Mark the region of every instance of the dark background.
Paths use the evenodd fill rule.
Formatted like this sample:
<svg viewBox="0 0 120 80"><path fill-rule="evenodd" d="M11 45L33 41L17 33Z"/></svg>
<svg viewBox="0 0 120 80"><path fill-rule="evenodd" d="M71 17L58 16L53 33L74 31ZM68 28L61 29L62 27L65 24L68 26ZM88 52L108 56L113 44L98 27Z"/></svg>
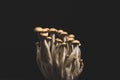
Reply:
<svg viewBox="0 0 120 80"><path fill-rule="evenodd" d="M58 0L54 1L48 0L42 0L44 1L35 2L15 1L11 1L1 2L0 9L0 80L44 80L43 76L39 70L36 63L35 59L36 51L34 43L38 40L36 35L33 30L35 26L51 27L55 27L57 29L62 29L68 32L68 33L72 33L75 34L76 38L80 40L82 45L81 48L82 52L82 56L84 60L85 66L84 70L80 78L78 79L83 80L88 80L88 38L90 37L90 33L92 33L92 32L89 25L90 25L90 20L88 16L90 16L90 11L86 3L82 3L80 2L76 4L71 0Z"/></svg>

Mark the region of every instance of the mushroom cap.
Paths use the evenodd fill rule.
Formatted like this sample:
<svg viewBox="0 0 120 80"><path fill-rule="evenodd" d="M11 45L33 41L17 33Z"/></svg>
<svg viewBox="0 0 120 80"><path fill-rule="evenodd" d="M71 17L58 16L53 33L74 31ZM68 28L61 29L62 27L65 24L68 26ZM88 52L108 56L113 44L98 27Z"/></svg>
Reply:
<svg viewBox="0 0 120 80"><path fill-rule="evenodd" d="M67 37L67 41L70 42L74 41L74 38L71 38Z"/></svg>
<svg viewBox="0 0 120 80"><path fill-rule="evenodd" d="M48 33L40 33L40 36L45 37L49 36L48 35Z"/></svg>
<svg viewBox="0 0 120 80"><path fill-rule="evenodd" d="M45 29L49 31L49 28L43 28Z"/></svg>
<svg viewBox="0 0 120 80"><path fill-rule="evenodd" d="M60 33L65 32L63 30L59 30L56 32Z"/></svg>
<svg viewBox="0 0 120 80"><path fill-rule="evenodd" d="M66 32L61 32L61 35L68 35L68 33Z"/></svg>
<svg viewBox="0 0 120 80"><path fill-rule="evenodd" d="M51 28L50 27L49 32L57 32L57 29L53 28Z"/></svg>
<svg viewBox="0 0 120 80"><path fill-rule="evenodd" d="M80 46L81 45L79 40L76 40L72 41L72 44L75 45L79 45Z"/></svg>
<svg viewBox="0 0 120 80"><path fill-rule="evenodd" d="M48 32L49 29L48 28L44 28L43 27L42 32Z"/></svg>
<svg viewBox="0 0 120 80"><path fill-rule="evenodd" d="M60 45L64 46L68 45L64 42Z"/></svg>
<svg viewBox="0 0 120 80"><path fill-rule="evenodd" d="M41 27L35 27L34 31L37 32L42 32L43 28Z"/></svg>
<svg viewBox="0 0 120 80"><path fill-rule="evenodd" d="M58 42L62 43L62 40L58 38L54 39Z"/></svg>
<svg viewBox="0 0 120 80"><path fill-rule="evenodd" d="M73 38L76 37L72 34L69 34L68 36L69 38Z"/></svg>

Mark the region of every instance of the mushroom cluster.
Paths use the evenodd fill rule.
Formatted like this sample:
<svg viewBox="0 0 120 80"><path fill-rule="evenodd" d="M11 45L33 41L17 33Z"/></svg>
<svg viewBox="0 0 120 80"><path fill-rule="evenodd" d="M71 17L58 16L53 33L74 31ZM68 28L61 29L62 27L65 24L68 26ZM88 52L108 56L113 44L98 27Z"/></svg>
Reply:
<svg viewBox="0 0 120 80"><path fill-rule="evenodd" d="M54 28L49 28L35 27L34 31L37 33L39 40L39 41L35 43L36 45L36 50L37 48L36 54L37 52L36 59L37 63L39 68L46 80L73 80L77 78L81 73L82 72L84 67L83 60L81 57L81 52L80 48L81 44L79 40L75 40L75 36L73 34L69 34L66 32L62 30L58 30Z"/></svg>

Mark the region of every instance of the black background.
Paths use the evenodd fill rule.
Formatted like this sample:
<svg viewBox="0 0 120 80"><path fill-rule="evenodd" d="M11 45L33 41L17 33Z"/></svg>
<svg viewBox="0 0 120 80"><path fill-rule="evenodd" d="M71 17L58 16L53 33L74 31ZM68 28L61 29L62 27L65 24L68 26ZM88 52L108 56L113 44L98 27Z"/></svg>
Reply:
<svg viewBox="0 0 120 80"><path fill-rule="evenodd" d="M0 80L44 80L44 79L37 66L35 59L36 51L34 43L38 40L36 35L33 30L35 26L51 27L55 27L57 29L62 29L68 32L68 33L72 33L75 34L76 38L77 39L81 41L82 47L81 45L82 55L84 60L85 66L84 70L80 78L78 79L83 80L88 80L88 38L92 37L91 34L92 32L94 35L94 29L93 31L90 27L90 23L92 22L89 18L91 9L88 8L90 7L85 4L87 3L82 3L80 2L76 4L71 0L62 0L54 1L48 0L45 0L37 2L28 1L30 2L20 1L11 1L1 2L0 9Z"/></svg>

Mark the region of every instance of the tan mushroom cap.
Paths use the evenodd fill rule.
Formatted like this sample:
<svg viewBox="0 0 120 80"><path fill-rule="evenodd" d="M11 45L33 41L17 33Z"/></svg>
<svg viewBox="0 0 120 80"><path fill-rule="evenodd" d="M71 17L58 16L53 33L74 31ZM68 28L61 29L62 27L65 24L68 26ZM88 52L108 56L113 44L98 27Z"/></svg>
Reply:
<svg viewBox="0 0 120 80"><path fill-rule="evenodd" d="M67 41L70 42L74 41L74 38L71 38L67 37Z"/></svg>
<svg viewBox="0 0 120 80"><path fill-rule="evenodd" d="M61 42L62 44L62 40L58 38L54 39L58 42Z"/></svg>
<svg viewBox="0 0 120 80"><path fill-rule="evenodd" d="M72 34L69 34L68 36L69 38L73 38L76 37Z"/></svg>
<svg viewBox="0 0 120 80"><path fill-rule="evenodd" d="M49 28L43 28L45 29L49 31Z"/></svg>
<svg viewBox="0 0 120 80"><path fill-rule="evenodd" d="M48 35L48 33L41 33L39 34L43 37L47 37Z"/></svg>
<svg viewBox="0 0 120 80"><path fill-rule="evenodd" d="M42 32L43 30L43 28L41 27L35 27L34 31L37 32Z"/></svg>
<svg viewBox="0 0 120 80"><path fill-rule="evenodd" d="M68 45L64 42L60 45L64 46Z"/></svg>
<svg viewBox="0 0 120 80"><path fill-rule="evenodd" d="M59 30L56 32L60 33L65 32L63 30Z"/></svg>
<svg viewBox="0 0 120 80"><path fill-rule="evenodd" d="M43 27L42 32L48 32L49 29L48 28L44 28Z"/></svg>
<svg viewBox="0 0 120 80"><path fill-rule="evenodd" d="M61 32L61 35L68 35L68 33L66 32Z"/></svg>
<svg viewBox="0 0 120 80"><path fill-rule="evenodd" d="M53 28L51 28L50 27L49 32L57 32L57 29Z"/></svg>
<svg viewBox="0 0 120 80"><path fill-rule="evenodd" d="M79 40L75 40L71 43L76 44L80 44L80 41Z"/></svg>

